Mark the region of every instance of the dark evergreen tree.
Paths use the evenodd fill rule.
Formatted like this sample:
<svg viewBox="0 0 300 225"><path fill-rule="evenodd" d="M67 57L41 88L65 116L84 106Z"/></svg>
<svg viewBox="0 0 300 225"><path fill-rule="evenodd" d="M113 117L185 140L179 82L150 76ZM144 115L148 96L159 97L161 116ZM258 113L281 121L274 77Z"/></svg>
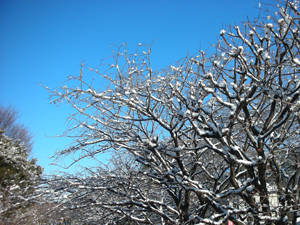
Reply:
<svg viewBox="0 0 300 225"><path fill-rule="evenodd" d="M14 140L4 135L5 132L0 130L0 224L5 223L12 223L18 221L18 224L22 224L23 219L27 216L28 210L32 205L34 201L34 187L39 183L39 179L42 173L42 168L36 164L36 159L28 160L28 152L24 143L21 143L20 140Z"/></svg>

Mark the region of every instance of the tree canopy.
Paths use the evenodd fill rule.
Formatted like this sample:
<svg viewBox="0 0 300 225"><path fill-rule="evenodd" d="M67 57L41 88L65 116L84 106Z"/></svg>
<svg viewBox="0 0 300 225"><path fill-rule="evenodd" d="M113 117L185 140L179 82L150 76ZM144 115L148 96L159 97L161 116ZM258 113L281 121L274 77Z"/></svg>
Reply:
<svg viewBox="0 0 300 225"><path fill-rule="evenodd" d="M32 204L31 195L34 191L34 186L38 183L40 175L42 174L42 168L36 164L36 159L27 160L28 152L24 144L19 142L21 141L11 139L4 135L5 132L0 130L0 203L0 223L17 223L21 224L22 219L26 218L26 209Z"/></svg>
<svg viewBox="0 0 300 225"><path fill-rule="evenodd" d="M27 148L28 153L30 153L32 149L33 145L33 135L31 131L23 124L17 122L17 120L20 116L20 113L15 108L11 106L5 107L2 105L0 105L0 130L6 131L5 132L6 136L7 136L15 140L19 140L24 143L26 148Z"/></svg>
<svg viewBox="0 0 300 225"><path fill-rule="evenodd" d="M7 223L11 224L15 223L22 224L33 220L28 220L28 209L32 204L32 198L34 191L34 186L37 184L42 173L42 168L36 164L36 159L28 159L34 142L32 140L33 136L27 127L16 122L19 117L19 112L15 110L12 106L5 108L4 106L0 106L0 203L0 223L7 224Z"/></svg>
<svg viewBox="0 0 300 225"><path fill-rule="evenodd" d="M299 78L300 66L300 18L299 1L285 1L272 9L264 11L257 20L244 22L239 26L230 26L220 31L220 36L212 50L200 51L195 55L187 56L173 65L157 71L152 68L150 59L151 45L140 45L136 53L128 54L125 43L117 48L112 57L96 68L90 68L83 65L79 76L70 76L68 82L54 89L45 88L51 92L51 103L59 104L64 103L69 104L76 112L69 117L70 127L63 135L73 138L74 143L67 148L56 152L54 156L56 160L69 155L74 157L74 164L85 158L97 158L98 154L109 151L129 156L129 160L125 160L122 155L112 167L89 170L89 176L72 176L54 177L48 180L49 188L55 189L53 196L67 208L82 212L81 220L91 224L125 224L130 222L134 224L221 224L230 219L236 224L296 224L300 203L299 199L300 169L299 159L300 133L300 82ZM96 77L92 79L83 73L84 68L94 72Z"/></svg>

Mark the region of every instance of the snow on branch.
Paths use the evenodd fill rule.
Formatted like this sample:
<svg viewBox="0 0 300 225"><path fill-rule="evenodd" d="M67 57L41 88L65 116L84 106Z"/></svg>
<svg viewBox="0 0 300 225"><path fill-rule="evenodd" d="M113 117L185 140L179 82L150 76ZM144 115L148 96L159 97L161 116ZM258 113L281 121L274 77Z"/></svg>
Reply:
<svg viewBox="0 0 300 225"><path fill-rule="evenodd" d="M185 58L162 70L154 71L150 65L151 45L139 45L135 54L128 54L125 43L118 47L113 56L103 61L97 69L83 66L79 76L70 80L63 86L53 90L49 88L51 102L56 104L67 103L74 109L69 128L64 135L73 138L73 144L67 148L56 153L54 157L74 156L73 163L78 163L85 158L97 159L98 155L104 152L111 152L119 157L112 158L109 165L86 169L87 174L84 179L79 176L49 180L48 186L61 194L59 200L65 209L81 210L82 218L86 218L87 224L92 221L121 222L134 221L138 223L161 224L222 224L228 219L237 224L258 224L262 222L269 224L288 224L287 218L296 218L299 205L299 127L300 67L299 14L296 2L286 1L284 5L275 8L276 12L266 10L266 20L263 16L255 22L248 21L239 26L220 31L220 39L215 45L215 54L202 52ZM96 74L92 82L84 72L86 69Z"/></svg>

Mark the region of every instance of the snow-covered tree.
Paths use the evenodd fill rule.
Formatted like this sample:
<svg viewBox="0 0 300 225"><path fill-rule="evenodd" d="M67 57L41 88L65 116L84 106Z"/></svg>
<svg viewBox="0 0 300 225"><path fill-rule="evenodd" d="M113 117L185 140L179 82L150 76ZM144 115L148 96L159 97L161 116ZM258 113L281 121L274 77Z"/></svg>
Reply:
<svg viewBox="0 0 300 225"><path fill-rule="evenodd" d="M254 22L249 21L220 31L220 38L214 46L214 51L202 51L162 70L153 70L150 63L151 45L139 45L138 51L131 55L127 52L125 44L121 45L107 62L96 68L86 68L97 75L92 79L82 73L87 66L83 65L79 77L70 76L68 81L62 86L52 90L46 87L51 93L51 103L59 104L63 102L69 104L76 112L69 117L70 127L63 136L73 137L74 143L67 148L56 152L54 156L57 160L67 156L72 156L75 164L85 158L97 159L97 155L107 151L122 152L135 160L130 163L120 163L111 168L90 171L89 176L65 176L49 179L48 183L60 196L61 204L72 209L84 209L83 219L90 224L106 221L112 224L118 224L130 221L134 224L223 224L227 219L237 224L295 224L300 205L299 199L300 171L299 155L300 151L300 98L300 40L299 36L300 16L298 1L286 1L278 6L274 6L275 10L262 12L261 17Z"/></svg>
<svg viewBox="0 0 300 225"><path fill-rule="evenodd" d="M32 216L29 209L33 202L33 198L31 197L34 192L33 188L37 183L42 172L42 168L36 165L36 159L27 160L28 152L23 143L20 143L20 140L13 140L4 135L5 132L0 130L0 224L24 224L29 221L28 217Z"/></svg>

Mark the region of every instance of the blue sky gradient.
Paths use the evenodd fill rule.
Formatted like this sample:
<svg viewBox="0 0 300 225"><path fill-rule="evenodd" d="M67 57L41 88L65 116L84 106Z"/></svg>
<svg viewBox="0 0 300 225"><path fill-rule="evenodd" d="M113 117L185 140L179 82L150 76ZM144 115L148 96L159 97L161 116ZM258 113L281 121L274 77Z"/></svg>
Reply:
<svg viewBox="0 0 300 225"><path fill-rule="evenodd" d="M48 157L52 155L54 151L67 145L70 140L63 138L49 138L63 132L66 128L66 118L69 114L70 108L66 106L57 107L49 104L48 92L36 84L42 84L51 88L58 86L70 75L78 75L81 61L86 60L85 63L92 67L99 65L101 59L111 55L111 44L121 45L125 41L130 52L135 50L138 43L149 44L153 42L151 57L154 68L163 68L184 57L187 53L193 54L200 50L206 50L211 44L215 43L221 29L226 29L228 24L235 25L247 20L247 15L251 20L259 14L259 0L189 0L185 1L181 0L166 1L148 0L121 0L108 1L100 0L58 0L0 0L0 103L7 107L10 103L23 114L19 121L29 127L35 135L35 142L32 155L38 159L38 164L45 168L45 174L58 169L48 164L52 162Z"/></svg>

